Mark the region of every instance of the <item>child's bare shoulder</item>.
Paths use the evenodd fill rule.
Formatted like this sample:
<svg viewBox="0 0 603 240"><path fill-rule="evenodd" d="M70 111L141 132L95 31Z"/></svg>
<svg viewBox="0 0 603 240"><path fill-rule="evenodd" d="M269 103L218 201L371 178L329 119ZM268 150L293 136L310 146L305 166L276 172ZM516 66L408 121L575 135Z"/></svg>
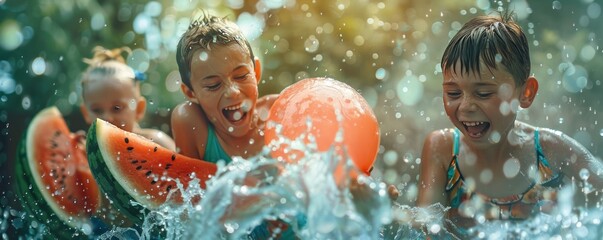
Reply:
<svg viewBox="0 0 603 240"><path fill-rule="evenodd" d="M444 149L452 149L453 146L455 130L450 128L447 128L443 129L435 130L429 133L425 139L425 140L424 144L428 144L429 145L433 148Z"/></svg>
<svg viewBox="0 0 603 240"><path fill-rule="evenodd" d="M539 143L541 147L542 152L548 159L550 163L555 164L557 163L572 162L577 158L589 158L592 156L584 146L573 138L558 130L547 128L539 128Z"/></svg>
<svg viewBox="0 0 603 240"><path fill-rule="evenodd" d="M569 136L566 135L562 132L561 131L549 128L538 128L539 139L539 144L544 148L554 148L554 147L564 143L564 139L569 139Z"/></svg>
<svg viewBox="0 0 603 240"><path fill-rule="evenodd" d="M179 104L175 107L174 108L172 112L172 120L176 119L177 120L186 120L190 118L198 118L205 119L205 113L204 113L199 105L190 101L186 101L184 102Z"/></svg>
<svg viewBox="0 0 603 240"><path fill-rule="evenodd" d="M433 131L427 135L424 141L422 155L423 161L430 162L428 163L447 165L446 161L449 160L453 153L454 142L454 138L455 130L447 128Z"/></svg>
<svg viewBox="0 0 603 240"><path fill-rule="evenodd" d="M158 144L166 148L171 150L175 150L176 149L175 144L173 140L169 135L162 131L155 129L150 128L146 128L144 129L140 129L135 132L136 133L144 137L149 139Z"/></svg>

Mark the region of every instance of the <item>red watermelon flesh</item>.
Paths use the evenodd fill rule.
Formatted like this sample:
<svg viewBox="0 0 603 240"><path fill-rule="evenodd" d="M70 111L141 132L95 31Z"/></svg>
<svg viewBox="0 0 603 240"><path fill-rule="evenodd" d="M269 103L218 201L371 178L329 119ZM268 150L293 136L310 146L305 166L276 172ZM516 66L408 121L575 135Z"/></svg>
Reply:
<svg viewBox="0 0 603 240"><path fill-rule="evenodd" d="M73 227L77 227L84 222L99 209L101 202L100 191L88 166L85 149L76 136L70 132L62 116L56 107L50 107L39 112L29 125L26 137L26 159L31 171L31 176L46 202L59 218Z"/></svg>
<svg viewBox="0 0 603 240"><path fill-rule="evenodd" d="M99 168L96 163L101 166L97 174L105 174L109 172L117 183L109 183L101 182L101 188L105 189L102 184L119 184L123 190L135 200L147 208L154 208L167 201L168 193L174 192L169 200L178 203L182 203L182 196L180 191L172 191L177 189L176 178L180 181L186 190L190 181L195 178L200 180L201 187L205 188L205 182L215 174L218 168L215 164L182 155L161 146L144 137L121 129L101 119L97 119L91 128L96 134L88 133L88 147L97 146L100 157L94 157L94 161L95 168ZM95 149L88 148L89 157L94 154ZM108 192L109 198L114 194L124 194ZM116 203L124 206L129 203ZM107 189L115 189L114 185ZM96 140L97 144L90 143Z"/></svg>

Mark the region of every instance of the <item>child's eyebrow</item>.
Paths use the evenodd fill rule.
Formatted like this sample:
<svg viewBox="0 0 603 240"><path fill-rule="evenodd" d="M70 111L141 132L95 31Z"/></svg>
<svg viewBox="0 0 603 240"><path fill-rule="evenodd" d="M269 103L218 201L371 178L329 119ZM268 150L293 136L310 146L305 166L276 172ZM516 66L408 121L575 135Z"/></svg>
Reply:
<svg viewBox="0 0 603 240"><path fill-rule="evenodd" d="M217 75L213 74L215 75L209 75L202 78L201 80L209 80L213 78L217 78L219 76Z"/></svg>

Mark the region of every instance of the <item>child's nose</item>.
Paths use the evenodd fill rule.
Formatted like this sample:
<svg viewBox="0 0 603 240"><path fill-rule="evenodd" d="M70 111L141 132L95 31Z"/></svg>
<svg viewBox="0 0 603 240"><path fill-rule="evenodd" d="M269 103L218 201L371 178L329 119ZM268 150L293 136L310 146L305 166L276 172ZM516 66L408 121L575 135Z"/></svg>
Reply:
<svg viewBox="0 0 603 240"><path fill-rule="evenodd" d="M240 90L237 84L232 83L227 86L227 87L224 94L225 94L226 97L230 97L235 96L240 93Z"/></svg>
<svg viewBox="0 0 603 240"><path fill-rule="evenodd" d="M471 111L475 110L475 105L476 107L474 100L471 96L465 95L462 98L459 108L460 110L467 111Z"/></svg>

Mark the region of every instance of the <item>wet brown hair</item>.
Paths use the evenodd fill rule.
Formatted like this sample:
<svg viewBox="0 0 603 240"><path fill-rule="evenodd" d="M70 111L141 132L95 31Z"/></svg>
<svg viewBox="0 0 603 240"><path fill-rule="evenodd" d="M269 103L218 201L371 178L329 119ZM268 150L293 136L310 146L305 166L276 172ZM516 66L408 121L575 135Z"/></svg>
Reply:
<svg viewBox="0 0 603 240"><path fill-rule="evenodd" d="M213 16L203 12L203 15L198 19L193 21L189 26L187 31L182 35L177 47L176 59L182 81L185 85L192 89L190 81L191 70L190 66L192 61L193 53L200 49L211 50L211 45L226 45L234 42L247 49L253 63L255 64L253 51L250 44L236 24L224 18Z"/></svg>
<svg viewBox="0 0 603 240"><path fill-rule="evenodd" d="M497 69L497 63L501 63L513 77L517 86L522 86L530 75L530 66L529 45L526 37L520 26L514 21L512 12L499 12L498 15L476 17L467 22L451 40L445 50L441 61L441 65L444 73L451 72L455 72L455 65L460 64L462 73L469 72L480 72L480 63L484 63L488 69Z"/></svg>

